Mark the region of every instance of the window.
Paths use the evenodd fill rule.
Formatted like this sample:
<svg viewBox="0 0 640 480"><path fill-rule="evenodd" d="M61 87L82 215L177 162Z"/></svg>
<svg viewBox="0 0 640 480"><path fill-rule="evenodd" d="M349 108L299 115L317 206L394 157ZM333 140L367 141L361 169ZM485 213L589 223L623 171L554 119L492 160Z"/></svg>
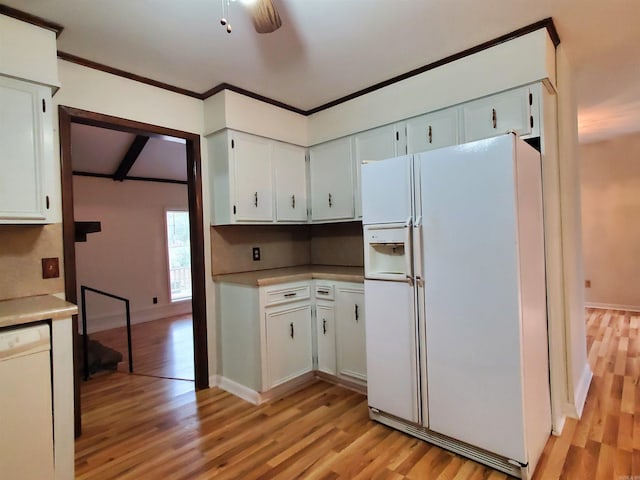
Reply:
<svg viewBox="0 0 640 480"><path fill-rule="evenodd" d="M190 299L192 295L191 284L190 238L189 223L189 213L185 211L170 210L166 212L167 238L169 271L170 293L170 298L172 302L181 300Z"/></svg>

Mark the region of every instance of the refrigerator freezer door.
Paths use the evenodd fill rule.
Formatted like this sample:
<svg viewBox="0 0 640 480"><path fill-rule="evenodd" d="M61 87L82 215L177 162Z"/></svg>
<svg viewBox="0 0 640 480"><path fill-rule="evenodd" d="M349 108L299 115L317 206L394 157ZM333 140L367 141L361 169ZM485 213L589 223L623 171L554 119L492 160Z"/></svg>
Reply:
<svg viewBox="0 0 640 480"><path fill-rule="evenodd" d="M414 423L419 423L418 380L416 349L416 333L414 288L407 283L370 280L365 280L365 309L367 313L366 332L368 405Z"/></svg>
<svg viewBox="0 0 640 480"><path fill-rule="evenodd" d="M429 429L523 463L527 462L524 443L522 361L517 242L516 194L514 182L514 136L509 135L425 153L419 155L422 198L426 324Z"/></svg>
<svg viewBox="0 0 640 480"><path fill-rule="evenodd" d="M362 193L363 225L394 223L406 223L412 217L412 156L404 156L363 164L361 169L362 181Z"/></svg>

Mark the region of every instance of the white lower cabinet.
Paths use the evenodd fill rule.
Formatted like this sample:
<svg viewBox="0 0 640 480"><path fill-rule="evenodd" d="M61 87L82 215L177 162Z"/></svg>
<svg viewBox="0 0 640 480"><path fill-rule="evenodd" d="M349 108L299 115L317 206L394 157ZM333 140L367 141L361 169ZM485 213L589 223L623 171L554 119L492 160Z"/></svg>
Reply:
<svg viewBox="0 0 640 480"><path fill-rule="evenodd" d="M336 284L336 318L337 352L337 373L339 377L344 377L350 380L355 380L362 383L366 382L366 351L364 293L364 287L360 284Z"/></svg>
<svg viewBox="0 0 640 480"><path fill-rule="evenodd" d="M297 302L289 306L276 308L268 308L265 312L266 356L267 389L273 388L308 372L312 371L313 367L312 360L312 331L311 327L312 319L310 302Z"/></svg>
<svg viewBox="0 0 640 480"><path fill-rule="evenodd" d="M272 397L272 390L293 381L315 370L361 386L366 386L366 363L364 319L364 288L360 283L306 280L260 287L226 282L216 282L217 312L220 328L219 337L220 387L254 403L260 403Z"/></svg>
<svg viewBox="0 0 640 480"><path fill-rule="evenodd" d="M333 302L319 301L316 304L316 331L317 353L317 370L332 375L336 375L336 341L335 318L335 310Z"/></svg>

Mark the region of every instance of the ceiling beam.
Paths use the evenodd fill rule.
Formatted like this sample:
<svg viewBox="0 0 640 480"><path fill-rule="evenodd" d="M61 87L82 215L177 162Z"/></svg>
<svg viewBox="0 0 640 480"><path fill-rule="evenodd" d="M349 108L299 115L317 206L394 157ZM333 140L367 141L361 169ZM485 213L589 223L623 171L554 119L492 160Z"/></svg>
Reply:
<svg viewBox="0 0 640 480"><path fill-rule="evenodd" d="M126 177L136 161L149 139L149 136L137 135L123 158L113 176L113 181L123 181Z"/></svg>

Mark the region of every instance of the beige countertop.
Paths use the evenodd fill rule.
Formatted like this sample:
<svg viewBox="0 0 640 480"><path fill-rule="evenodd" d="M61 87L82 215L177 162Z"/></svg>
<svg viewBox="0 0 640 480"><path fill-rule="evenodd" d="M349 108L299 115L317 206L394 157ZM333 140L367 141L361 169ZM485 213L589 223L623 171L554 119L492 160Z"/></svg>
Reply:
<svg viewBox="0 0 640 480"><path fill-rule="evenodd" d="M255 286L264 286L290 282L314 279L320 279L361 283L364 281L364 271L363 267L330 266L324 265L305 265L303 266L289 267L256 271L219 275L213 275L214 281Z"/></svg>
<svg viewBox="0 0 640 480"><path fill-rule="evenodd" d="M51 295L40 295L0 301L0 327L5 327L29 323L48 319L55 320L69 317L77 313L77 306L64 300Z"/></svg>

